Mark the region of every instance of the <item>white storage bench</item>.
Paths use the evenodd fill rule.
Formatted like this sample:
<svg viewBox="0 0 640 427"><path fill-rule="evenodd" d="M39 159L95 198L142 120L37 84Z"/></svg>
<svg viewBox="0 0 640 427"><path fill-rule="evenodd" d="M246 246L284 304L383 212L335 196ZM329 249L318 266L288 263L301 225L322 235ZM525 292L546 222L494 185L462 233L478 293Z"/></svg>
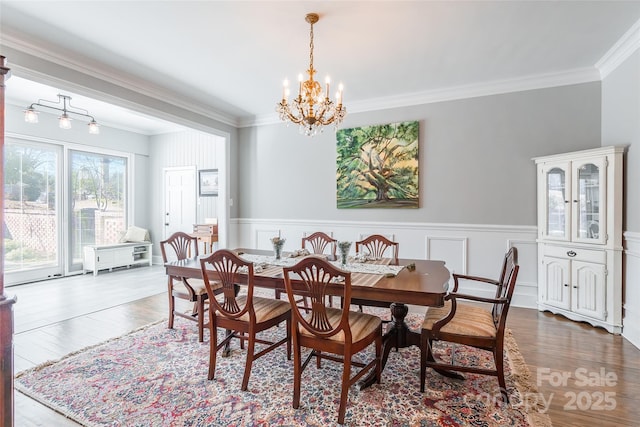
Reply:
<svg viewBox="0 0 640 427"><path fill-rule="evenodd" d="M92 271L94 276L98 275L98 271L107 269L111 272L113 268L120 267L130 267L134 265L152 265L152 242L141 242L139 243L123 243L103 245L86 245L83 249L83 274Z"/></svg>

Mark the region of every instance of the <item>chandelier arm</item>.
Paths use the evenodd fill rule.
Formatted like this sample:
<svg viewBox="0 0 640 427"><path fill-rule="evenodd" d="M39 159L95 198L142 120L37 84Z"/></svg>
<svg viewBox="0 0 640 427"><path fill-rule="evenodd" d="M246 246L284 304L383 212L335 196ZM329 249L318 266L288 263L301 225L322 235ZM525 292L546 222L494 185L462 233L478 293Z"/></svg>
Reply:
<svg viewBox="0 0 640 427"><path fill-rule="evenodd" d="M298 124L302 123L304 119L301 117L297 117L293 116L293 114L289 112L286 113L286 114L290 121L294 123L294 124Z"/></svg>

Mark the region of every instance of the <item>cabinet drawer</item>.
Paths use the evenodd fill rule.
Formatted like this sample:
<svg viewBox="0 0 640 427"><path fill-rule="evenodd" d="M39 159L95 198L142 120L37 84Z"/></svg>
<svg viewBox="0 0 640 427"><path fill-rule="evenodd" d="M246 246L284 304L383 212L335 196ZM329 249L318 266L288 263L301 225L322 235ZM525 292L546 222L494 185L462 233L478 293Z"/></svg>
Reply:
<svg viewBox="0 0 640 427"><path fill-rule="evenodd" d="M544 256L550 256L559 258L572 259L589 262L604 264L606 263L606 252L602 250L594 250L572 247L550 246L545 246L544 251Z"/></svg>

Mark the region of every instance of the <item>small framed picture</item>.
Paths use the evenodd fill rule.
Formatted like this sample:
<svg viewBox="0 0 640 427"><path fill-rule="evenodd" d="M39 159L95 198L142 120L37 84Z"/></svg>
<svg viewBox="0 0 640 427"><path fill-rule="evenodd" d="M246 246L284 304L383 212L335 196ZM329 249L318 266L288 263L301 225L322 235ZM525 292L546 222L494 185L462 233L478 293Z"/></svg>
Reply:
<svg viewBox="0 0 640 427"><path fill-rule="evenodd" d="M212 196L218 196L219 181L218 180L218 169L207 169L205 170L199 170L199 194L201 197Z"/></svg>

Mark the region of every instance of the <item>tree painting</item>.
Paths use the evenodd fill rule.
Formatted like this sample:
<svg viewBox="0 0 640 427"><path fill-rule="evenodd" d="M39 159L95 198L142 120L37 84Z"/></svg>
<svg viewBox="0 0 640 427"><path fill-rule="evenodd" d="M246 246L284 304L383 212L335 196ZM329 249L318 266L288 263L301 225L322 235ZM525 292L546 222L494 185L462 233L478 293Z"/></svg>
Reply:
<svg viewBox="0 0 640 427"><path fill-rule="evenodd" d="M380 125L337 130L337 208L418 208L419 204L419 175L418 162L419 146L418 142L419 130L418 121L412 121Z"/></svg>

